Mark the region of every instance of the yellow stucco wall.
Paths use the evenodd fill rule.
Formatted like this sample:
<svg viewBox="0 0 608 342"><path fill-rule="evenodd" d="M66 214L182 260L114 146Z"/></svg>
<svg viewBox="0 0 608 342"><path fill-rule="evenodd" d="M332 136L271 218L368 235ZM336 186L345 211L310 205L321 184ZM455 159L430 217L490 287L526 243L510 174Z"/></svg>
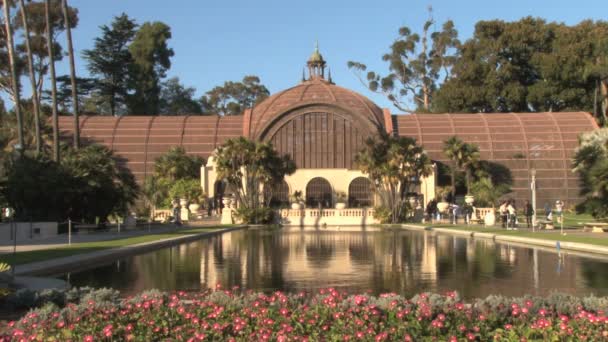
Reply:
<svg viewBox="0 0 608 342"><path fill-rule="evenodd" d="M293 174L285 177L285 180L289 187L289 193L292 194L296 191L302 191L304 199L306 196L306 186L314 177L323 177L330 183L332 190L333 202L336 203L336 192L343 192L347 194L350 183L356 178L361 177L367 177L360 170L338 169L299 169ZM201 187L210 199L214 196L214 185L217 179L214 158L210 157L206 165L201 168ZM423 178L420 187L420 191L424 197L424 205L435 197L435 172L428 177Z"/></svg>

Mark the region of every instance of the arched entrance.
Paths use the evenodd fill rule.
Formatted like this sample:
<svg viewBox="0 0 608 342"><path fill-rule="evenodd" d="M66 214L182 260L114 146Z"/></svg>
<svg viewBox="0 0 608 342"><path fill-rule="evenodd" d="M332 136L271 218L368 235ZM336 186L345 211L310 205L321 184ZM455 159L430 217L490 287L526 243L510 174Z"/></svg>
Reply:
<svg viewBox="0 0 608 342"><path fill-rule="evenodd" d="M368 178L364 177L357 177L349 184L348 195L348 203L349 207L369 207L373 206L373 186L371 182Z"/></svg>
<svg viewBox="0 0 608 342"><path fill-rule="evenodd" d="M285 180L280 181L275 183L264 186L264 197L265 203L271 207L276 208L285 207L289 205L289 187Z"/></svg>
<svg viewBox="0 0 608 342"><path fill-rule="evenodd" d="M332 199L332 189L330 183L325 179L321 177L316 177L309 182L306 187L306 206L312 208L316 208L320 206L323 208L329 208L333 206Z"/></svg>

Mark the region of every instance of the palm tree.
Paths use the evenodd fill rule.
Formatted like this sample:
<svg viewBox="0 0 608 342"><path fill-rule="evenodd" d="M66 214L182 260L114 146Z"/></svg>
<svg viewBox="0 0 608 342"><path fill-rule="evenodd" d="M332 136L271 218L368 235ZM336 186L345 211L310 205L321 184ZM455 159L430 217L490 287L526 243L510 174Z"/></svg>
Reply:
<svg viewBox="0 0 608 342"><path fill-rule="evenodd" d="M50 0L45 0L46 33L46 38L49 60L49 67L51 82L52 111L53 129L53 159L58 163L60 159L59 138L58 120L57 101L57 91L53 49L52 32L52 25L50 15L50 9L51 5Z"/></svg>
<svg viewBox="0 0 608 342"><path fill-rule="evenodd" d="M12 82L12 86L14 94L15 106L15 110L18 126L18 138L19 150L22 152L24 148L24 133L22 116L21 111L21 105L17 71L12 30L10 19L10 5L8 0L3 0L4 10L6 38L6 43L8 51Z"/></svg>
<svg viewBox="0 0 608 342"><path fill-rule="evenodd" d="M80 144L79 121L79 113L77 93L76 77L75 68L74 55L71 31L68 8L67 0L62 0L63 13L67 39L68 47L68 52L70 64L70 72L72 92L72 102L74 117L74 148L78 149Z"/></svg>
<svg viewBox="0 0 608 342"><path fill-rule="evenodd" d="M35 76L31 46L30 41L30 33L28 23L27 11L25 5L24 0L20 0L21 16L23 26L25 33L24 37L25 41L27 55L29 74L32 90L32 102L34 115L36 153L40 155L42 148L42 142L40 122L40 104Z"/></svg>
<svg viewBox="0 0 608 342"><path fill-rule="evenodd" d="M453 136L444 142L444 146L443 151L452 162L451 172L452 190L452 196L454 199L455 191L455 173L457 169L466 171L466 182L467 194L470 194L471 176L471 169L480 161L480 153L477 145L464 142L456 136Z"/></svg>
<svg viewBox="0 0 608 342"><path fill-rule="evenodd" d="M470 194L471 182L471 174L472 170L478 163L480 159L480 154L478 146L474 144L465 143L463 146L463 150L461 154L461 159L462 167L464 168L466 176L466 180L467 194Z"/></svg>
<svg viewBox="0 0 608 342"><path fill-rule="evenodd" d="M463 141L456 136L452 136L444 142L443 152L450 160L452 165L450 166L451 176L451 191L452 201L455 197L456 186L455 182L456 174L456 170L461 168L462 166L460 163L460 153L462 149Z"/></svg>

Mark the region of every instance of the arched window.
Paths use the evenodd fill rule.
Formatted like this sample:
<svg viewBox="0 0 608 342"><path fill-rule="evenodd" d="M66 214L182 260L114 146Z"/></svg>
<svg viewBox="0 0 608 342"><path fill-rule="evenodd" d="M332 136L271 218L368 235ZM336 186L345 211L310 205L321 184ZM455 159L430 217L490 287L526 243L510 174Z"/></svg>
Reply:
<svg viewBox="0 0 608 342"><path fill-rule="evenodd" d="M373 187L371 182L368 178L364 177L357 177L350 183L348 191L348 199L349 207L369 207L373 206Z"/></svg>
<svg viewBox="0 0 608 342"><path fill-rule="evenodd" d="M325 179L321 177L316 177L311 180L307 185L306 190L306 204L308 207L315 208L319 207L319 205L324 208L329 208L333 206L332 201L332 189L330 183Z"/></svg>
<svg viewBox="0 0 608 342"><path fill-rule="evenodd" d="M264 198L266 202L271 207L275 208L279 207L283 207L289 205L289 187L285 180L281 180L280 182L277 182L264 187Z"/></svg>

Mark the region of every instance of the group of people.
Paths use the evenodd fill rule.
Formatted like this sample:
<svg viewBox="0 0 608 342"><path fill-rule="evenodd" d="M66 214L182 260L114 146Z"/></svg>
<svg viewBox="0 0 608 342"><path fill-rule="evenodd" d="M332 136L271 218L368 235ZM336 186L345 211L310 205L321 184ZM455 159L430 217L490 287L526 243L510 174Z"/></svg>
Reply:
<svg viewBox="0 0 608 342"><path fill-rule="evenodd" d="M466 224L470 223L473 216L474 208L471 204L465 204L460 206L455 203L450 203L444 215L449 215L450 220L453 224L457 224L459 217L463 217ZM437 204L439 203L434 199L427 204L426 211L426 215L428 222L432 222L435 220L439 221L442 217L442 214L439 210Z"/></svg>
<svg viewBox="0 0 608 342"><path fill-rule="evenodd" d="M510 199L502 202L499 208L499 212L501 219L502 227L508 229L513 229L517 227L519 223L518 221L516 204L514 199ZM533 222L532 218L535 214L533 206L531 205L529 201L526 201L523 209L523 213L526 219L526 224L529 229L532 226Z"/></svg>

